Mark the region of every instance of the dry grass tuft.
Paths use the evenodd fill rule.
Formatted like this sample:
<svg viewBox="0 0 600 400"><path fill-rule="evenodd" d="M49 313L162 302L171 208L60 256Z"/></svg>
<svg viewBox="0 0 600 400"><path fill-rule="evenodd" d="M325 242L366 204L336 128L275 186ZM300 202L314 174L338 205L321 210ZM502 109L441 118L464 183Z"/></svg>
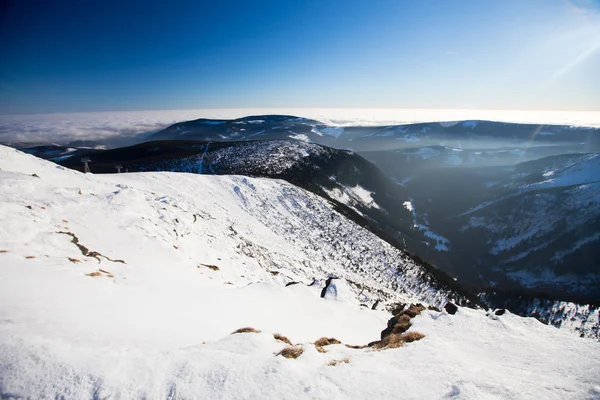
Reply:
<svg viewBox="0 0 600 400"><path fill-rule="evenodd" d="M29 259L33 259L37 257L33 256L27 256L24 258Z"/></svg>
<svg viewBox="0 0 600 400"><path fill-rule="evenodd" d="M320 353L326 353L326 350L321 346L319 346L315 345L316 350Z"/></svg>
<svg viewBox="0 0 600 400"><path fill-rule="evenodd" d="M420 340L426 336L419 332L412 331L402 334L397 334L393 333L385 337L380 341L374 342L370 344L372 348L379 349L385 349L396 348L401 347L408 343Z"/></svg>
<svg viewBox="0 0 600 400"><path fill-rule="evenodd" d="M99 272L101 272L107 275L107 276L111 278L115 276L109 272L109 271L101 269L99 269Z"/></svg>
<svg viewBox="0 0 600 400"><path fill-rule="evenodd" d="M402 335L404 341L408 343L420 340L425 337L425 335L419 332L413 331L409 332L406 332L406 333Z"/></svg>
<svg viewBox="0 0 600 400"><path fill-rule="evenodd" d="M7 250L0 250L0 253L6 253L9 251Z"/></svg>
<svg viewBox="0 0 600 400"><path fill-rule="evenodd" d="M340 344L342 343L338 340L334 338L331 338L323 337L314 342L314 345L317 347L321 347L334 344Z"/></svg>
<svg viewBox="0 0 600 400"><path fill-rule="evenodd" d="M81 260L74 258L68 257L68 260L73 263L80 263L81 261Z"/></svg>
<svg viewBox="0 0 600 400"><path fill-rule="evenodd" d="M102 269L98 269L100 270L90 273L86 274L86 276L96 277L99 276L105 276L111 278L112 278L115 276L108 271Z"/></svg>
<svg viewBox="0 0 600 400"><path fill-rule="evenodd" d="M260 333L261 331L251 327L245 327L243 328L237 329L237 330L231 333L231 334L246 333Z"/></svg>
<svg viewBox="0 0 600 400"><path fill-rule="evenodd" d="M405 342L400 334L390 334L382 339L382 340L374 343L373 348L377 349L394 348L398 348L404 346Z"/></svg>
<svg viewBox="0 0 600 400"><path fill-rule="evenodd" d="M303 348L300 346L290 346L283 349L278 353L275 355L279 356L280 355L286 358L291 359L297 359L303 352Z"/></svg>
<svg viewBox="0 0 600 400"><path fill-rule="evenodd" d="M400 316L395 324L392 329L393 329L393 333L402 333L406 331L410 328L411 325L410 320L411 319L409 315L404 314Z"/></svg>
<svg viewBox="0 0 600 400"><path fill-rule="evenodd" d="M339 364L346 364L350 362L350 357L347 357L341 360L331 360L328 364L328 366L335 366Z"/></svg>
<svg viewBox="0 0 600 400"><path fill-rule="evenodd" d="M413 318L418 315L420 315L420 313L426 309L422 304L411 304L408 309L404 310L401 314L407 315L411 318Z"/></svg>
<svg viewBox="0 0 600 400"><path fill-rule="evenodd" d="M274 336L274 339L281 341L291 346L293 346L292 342L285 336L278 333L276 333L272 336Z"/></svg>
<svg viewBox="0 0 600 400"><path fill-rule="evenodd" d="M367 345L352 345L346 344L345 346L352 349L362 349L368 347Z"/></svg>

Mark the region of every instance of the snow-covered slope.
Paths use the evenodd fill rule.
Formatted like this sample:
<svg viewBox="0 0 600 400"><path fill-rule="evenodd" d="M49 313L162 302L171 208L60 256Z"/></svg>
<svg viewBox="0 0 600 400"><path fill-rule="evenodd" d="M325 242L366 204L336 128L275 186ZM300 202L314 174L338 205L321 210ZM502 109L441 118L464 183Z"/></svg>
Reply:
<svg viewBox="0 0 600 400"><path fill-rule="evenodd" d="M327 346L327 353L319 353L311 343L322 336L333 336L347 344L365 344L378 338L390 315L381 306L394 301L419 301L440 305L454 294L437 290L430 277L408 257L334 211L324 199L282 181L231 176L208 176L168 173L84 175L0 145L0 398L147 398L156 399L223 398L383 398L437 398L450 395L465 398L578 398L600 396L600 360L588 356L600 350L599 344L509 313L499 316L462 308L454 315L428 310L415 319L411 329L425 334L425 339L394 350L351 349L341 345ZM274 356L285 345L272 337L278 331L304 347L304 353L296 360ZM321 297L325 279L333 275L341 279ZM263 332L229 335L233 330L249 325ZM330 361L348 360L332 367Z"/></svg>

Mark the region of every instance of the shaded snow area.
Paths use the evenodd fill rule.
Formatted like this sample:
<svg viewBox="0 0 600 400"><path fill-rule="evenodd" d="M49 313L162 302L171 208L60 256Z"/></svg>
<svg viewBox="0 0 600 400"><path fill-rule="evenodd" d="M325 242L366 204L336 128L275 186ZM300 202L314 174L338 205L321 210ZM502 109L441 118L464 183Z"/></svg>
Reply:
<svg viewBox="0 0 600 400"><path fill-rule="evenodd" d="M543 192L528 194L519 202L525 205L516 211L516 216L511 220L512 224L507 225L502 213L494 213L484 217L470 217L469 227L483 227L494 235L491 253L496 254L512 251L520 246L528 243L534 239L548 238L543 247L550 246L559 235L555 232L569 233L588 221L592 221L600 215L600 183L568 187L559 192ZM582 239L571 247L562 249L559 246L551 261L556 262L561 261L564 256L572 253L585 244L596 241L600 238L596 235L592 235ZM529 253L519 253L513 257L515 261L523 258ZM570 218L565 218L566 214Z"/></svg>
<svg viewBox="0 0 600 400"><path fill-rule="evenodd" d="M438 234L430 229L426 214L422 215L418 215L415 208L414 204L410 201L406 201L402 203L404 208L411 212L413 217L413 228L417 230L422 231L425 238L430 239L430 241L424 243L429 246L433 246L435 250L440 251L449 251L450 247L450 240L443 236Z"/></svg>
<svg viewBox="0 0 600 400"><path fill-rule="evenodd" d="M0 145L0 398L67 399L216 399L392 398L415 399L453 397L467 399L498 398L540 399L599 398L600 390L600 343L508 313L498 316L461 307L455 315L429 310L412 319L409 331L422 332L426 337L396 349L348 348L344 344L361 345L379 339L390 315L375 305L399 301L444 304L449 295L435 290L422 277L422 270L402 253L334 211L327 201L282 181L241 177L166 173L84 175ZM275 355L287 345L273 337L280 332L305 350L296 360ZM323 336L334 337L345 343L327 346L322 354L311 343ZM260 333L230 333L245 326L259 329Z"/></svg>
<svg viewBox="0 0 600 400"><path fill-rule="evenodd" d="M292 135L288 135L289 138L306 142L310 142L311 141L309 137L307 135L303 134L294 134Z"/></svg>
<svg viewBox="0 0 600 400"><path fill-rule="evenodd" d="M335 137L336 139L344 133L344 128L342 127L321 127L319 128L315 126L311 129L311 132L316 134L320 136L326 135Z"/></svg>
<svg viewBox="0 0 600 400"><path fill-rule="evenodd" d="M600 182L600 154L591 154L583 157L572 163L568 163L555 169L549 169L544 172L543 176L548 179L541 182L529 185L529 189L543 189L557 187L577 185Z"/></svg>

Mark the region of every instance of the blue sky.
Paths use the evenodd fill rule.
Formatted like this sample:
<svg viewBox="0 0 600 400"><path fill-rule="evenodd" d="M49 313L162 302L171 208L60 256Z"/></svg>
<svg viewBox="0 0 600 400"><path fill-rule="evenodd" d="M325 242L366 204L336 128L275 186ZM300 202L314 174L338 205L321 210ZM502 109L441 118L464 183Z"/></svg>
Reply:
<svg viewBox="0 0 600 400"><path fill-rule="evenodd" d="M407 1L313 0L176 2L158 1L39 1L17 0L2 2L0 13L0 114L124 110L267 107L434 108L600 110L600 0L421 0Z"/></svg>

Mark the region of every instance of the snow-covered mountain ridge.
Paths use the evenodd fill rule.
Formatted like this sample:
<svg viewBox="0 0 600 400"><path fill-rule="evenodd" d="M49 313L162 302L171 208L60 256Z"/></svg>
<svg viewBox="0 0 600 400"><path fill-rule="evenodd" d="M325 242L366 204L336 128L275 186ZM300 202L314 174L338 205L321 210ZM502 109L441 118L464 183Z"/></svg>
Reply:
<svg viewBox="0 0 600 400"><path fill-rule="evenodd" d="M372 302L413 301L442 304L453 294L438 290L424 278L421 268L400 252L337 213L321 198L282 181L232 176L207 176L167 173L85 175L0 146L0 395L4 398L164 398L389 398L404 392L406 398L464 397L581 398L600 395L600 364L594 355L599 344L509 313L499 316L461 307L455 316L430 310L415 318L411 329L425 334L425 339L394 350L349 349L342 345L327 346L327 353L319 353L310 342L329 335L349 344L364 344L378 338L390 315L382 310L371 310ZM284 345L271 335L280 331L305 349L296 361L274 356ZM335 296L320 297L324 278L338 275ZM245 325L263 330L257 334L228 334ZM329 362L348 358L348 362L331 367Z"/></svg>

